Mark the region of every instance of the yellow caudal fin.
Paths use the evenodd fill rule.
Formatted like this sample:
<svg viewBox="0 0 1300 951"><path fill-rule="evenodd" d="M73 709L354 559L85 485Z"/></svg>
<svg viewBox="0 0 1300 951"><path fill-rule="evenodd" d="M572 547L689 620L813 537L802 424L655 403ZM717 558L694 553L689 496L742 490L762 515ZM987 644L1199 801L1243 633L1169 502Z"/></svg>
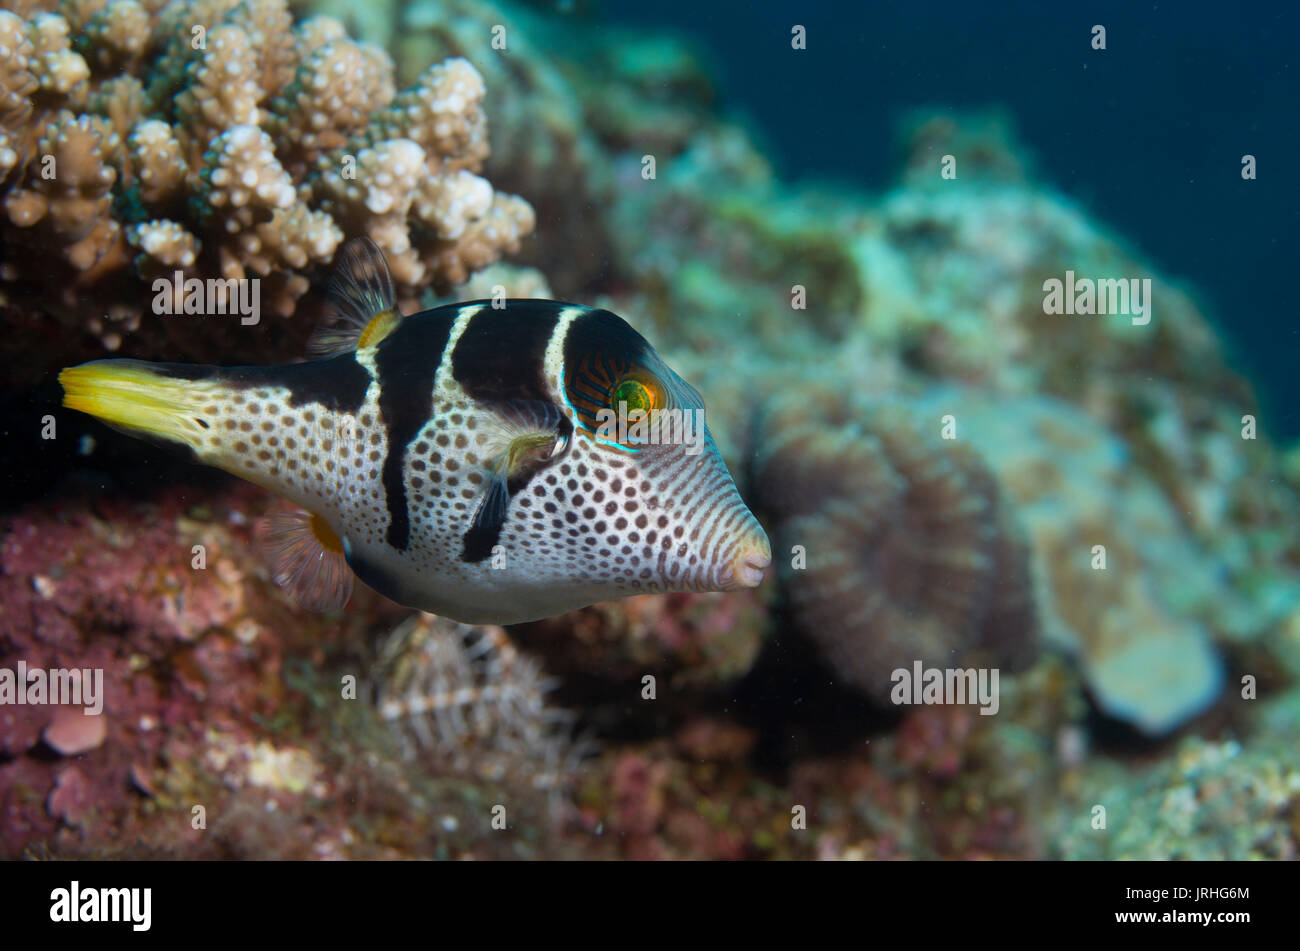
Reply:
<svg viewBox="0 0 1300 951"><path fill-rule="evenodd" d="M173 377L144 362L124 359L95 361L63 370L58 377L64 391L63 406L92 415L108 424L137 434L156 437L194 447L200 443L207 425L195 412L197 403L192 381Z"/></svg>

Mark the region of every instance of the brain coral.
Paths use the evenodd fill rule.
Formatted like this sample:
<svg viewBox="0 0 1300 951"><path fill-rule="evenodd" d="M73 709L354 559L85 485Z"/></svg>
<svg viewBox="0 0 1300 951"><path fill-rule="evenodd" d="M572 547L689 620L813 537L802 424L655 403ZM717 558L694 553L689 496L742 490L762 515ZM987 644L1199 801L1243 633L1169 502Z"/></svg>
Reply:
<svg viewBox="0 0 1300 951"><path fill-rule="evenodd" d="M939 667L981 662L1014 671L1027 667L1035 657L1037 624L1029 571L1029 554L991 472L967 444L939 439L939 417L930 436L918 418L900 405L851 398L843 388L823 383L789 388L767 402L760 414L754 484L759 503L776 521L777 547L796 557L778 559L795 623L819 646L839 676L881 701L889 699L892 671L915 663ZM806 556L806 567L800 563L798 545Z"/></svg>
<svg viewBox="0 0 1300 951"><path fill-rule="evenodd" d="M478 172L488 153L482 77L466 60L454 59L433 65L407 91L395 92L391 59L382 49L349 39L339 22L319 16L294 25L284 0L68 0L18 4L19 13L0 11L0 257L0 305L51 314L69 327L89 330L111 351L133 332L132 354L149 357L160 351L212 361L221 354L220 331L204 334L201 353L184 337L183 322L144 318L153 278L181 269L188 278L261 279L261 310L283 316L292 313L314 276L345 239L366 233L388 253L401 295L409 299L428 286L444 291L517 246L534 225L533 209L518 197L497 192Z"/></svg>

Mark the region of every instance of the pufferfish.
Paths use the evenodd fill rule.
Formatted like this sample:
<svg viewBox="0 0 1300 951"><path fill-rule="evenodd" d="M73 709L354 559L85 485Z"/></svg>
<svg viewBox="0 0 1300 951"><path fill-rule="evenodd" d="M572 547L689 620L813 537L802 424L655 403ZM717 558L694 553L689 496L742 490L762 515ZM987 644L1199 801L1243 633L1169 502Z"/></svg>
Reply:
<svg viewBox="0 0 1300 951"><path fill-rule="evenodd" d="M345 245L328 292L341 321L314 341L318 359L290 365L222 368L113 359L95 361L61 371L65 405L128 432L188 447L198 459L282 495L301 510L272 517L258 530L272 557L274 577L302 605L318 609L341 607L350 596L354 576L398 603L467 623L515 624L634 594L676 591L727 591L758 585L770 560L769 539L742 500L703 420L703 400L625 320L606 310L536 299L466 302L401 316L383 253L366 238ZM653 439L656 430L641 425L657 411L680 411L677 419L700 419L696 440ZM608 425L619 412L635 425Z"/></svg>

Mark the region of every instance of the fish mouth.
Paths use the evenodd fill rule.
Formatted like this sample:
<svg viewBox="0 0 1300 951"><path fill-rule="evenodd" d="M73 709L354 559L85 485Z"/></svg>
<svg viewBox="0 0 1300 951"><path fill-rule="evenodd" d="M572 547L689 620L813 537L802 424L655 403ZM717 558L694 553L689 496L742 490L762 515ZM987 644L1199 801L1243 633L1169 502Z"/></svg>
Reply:
<svg viewBox="0 0 1300 951"><path fill-rule="evenodd" d="M760 530L739 546L730 563L721 573L720 586L722 591L731 591L758 586L763 579L765 571L771 563L771 553L770 544L765 534Z"/></svg>

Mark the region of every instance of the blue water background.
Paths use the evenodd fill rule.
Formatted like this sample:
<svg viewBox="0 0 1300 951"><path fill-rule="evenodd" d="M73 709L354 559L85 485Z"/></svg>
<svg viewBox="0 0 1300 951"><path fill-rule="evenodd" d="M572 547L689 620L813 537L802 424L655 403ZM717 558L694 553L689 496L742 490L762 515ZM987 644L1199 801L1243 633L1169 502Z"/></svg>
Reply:
<svg viewBox="0 0 1300 951"><path fill-rule="evenodd" d="M684 32L706 51L719 84L722 107L751 118L780 174L789 179L835 179L873 192L888 187L898 159L892 138L899 119L918 106L964 110L1001 105L1013 115L1041 178L1073 198L1169 277L1189 282L1228 344L1231 364L1253 381L1264 405L1262 428L1276 438L1300 438L1300 44L1300 3L1078 3L1032 0L979 2L802 0L798 3L677 0L632 3L609 0L586 9L596 19ZM789 46L793 23L808 27L808 49L797 54ZM1107 50L1094 52L1090 45L1093 24L1107 27ZM1256 155L1258 180L1242 181L1241 157Z"/></svg>

